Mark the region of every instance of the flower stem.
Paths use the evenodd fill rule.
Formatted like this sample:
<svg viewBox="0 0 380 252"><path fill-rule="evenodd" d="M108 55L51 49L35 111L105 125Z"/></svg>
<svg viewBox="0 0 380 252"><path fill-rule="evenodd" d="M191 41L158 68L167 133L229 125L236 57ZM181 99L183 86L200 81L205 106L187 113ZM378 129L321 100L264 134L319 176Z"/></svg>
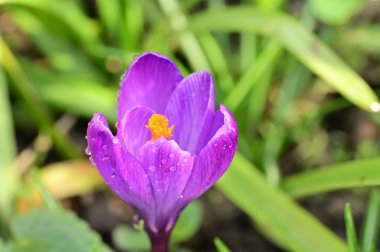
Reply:
<svg viewBox="0 0 380 252"><path fill-rule="evenodd" d="M149 234L150 239L151 243L151 252L168 252L169 250L169 241L171 232L164 231L160 231L158 232L148 232Z"/></svg>

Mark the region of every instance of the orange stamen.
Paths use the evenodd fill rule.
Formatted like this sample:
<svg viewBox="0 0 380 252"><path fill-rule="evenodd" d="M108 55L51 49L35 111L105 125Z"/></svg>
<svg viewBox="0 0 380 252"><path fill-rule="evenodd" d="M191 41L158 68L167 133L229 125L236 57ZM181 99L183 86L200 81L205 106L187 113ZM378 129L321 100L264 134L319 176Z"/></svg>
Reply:
<svg viewBox="0 0 380 252"><path fill-rule="evenodd" d="M153 114L149 119L148 124L144 126L149 129L150 129L152 138L151 141L155 140L161 137L163 137L167 138L173 136L171 132L174 128L174 126L170 126L168 129L169 120L163 115L159 114Z"/></svg>

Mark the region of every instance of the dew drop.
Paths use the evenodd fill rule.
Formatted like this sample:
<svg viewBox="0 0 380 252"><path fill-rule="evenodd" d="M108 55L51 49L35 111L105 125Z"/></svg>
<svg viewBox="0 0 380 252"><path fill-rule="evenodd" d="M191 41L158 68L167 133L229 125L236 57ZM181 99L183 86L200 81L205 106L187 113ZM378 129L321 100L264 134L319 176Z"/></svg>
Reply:
<svg viewBox="0 0 380 252"><path fill-rule="evenodd" d="M162 159L161 162L161 164L166 164L167 160L166 159Z"/></svg>
<svg viewBox="0 0 380 252"><path fill-rule="evenodd" d="M104 156L102 159L102 161L109 161L109 156Z"/></svg>
<svg viewBox="0 0 380 252"><path fill-rule="evenodd" d="M227 147L230 149L232 149L233 145L232 144Z"/></svg>
<svg viewBox="0 0 380 252"><path fill-rule="evenodd" d="M89 157L89 159L93 165L95 165L92 157Z"/></svg>
<svg viewBox="0 0 380 252"><path fill-rule="evenodd" d="M184 158L183 161L185 163L187 163L188 159L186 158Z"/></svg>
<svg viewBox="0 0 380 252"><path fill-rule="evenodd" d="M173 152L172 154L171 152L169 155L169 158L173 158L174 156Z"/></svg>
<svg viewBox="0 0 380 252"><path fill-rule="evenodd" d="M214 147L218 147L217 146L216 142L215 144L213 144Z"/></svg>
<svg viewBox="0 0 380 252"><path fill-rule="evenodd" d="M116 174L113 173L111 176L111 179L116 179Z"/></svg>
<svg viewBox="0 0 380 252"><path fill-rule="evenodd" d="M377 102L373 102L370 106L372 111L375 112L380 112L380 103L376 101Z"/></svg>
<svg viewBox="0 0 380 252"><path fill-rule="evenodd" d="M150 165L148 169L153 172L156 170L156 167L152 165L151 166Z"/></svg>
<svg viewBox="0 0 380 252"><path fill-rule="evenodd" d="M86 141L88 138L86 135L85 137Z"/></svg>
<svg viewBox="0 0 380 252"><path fill-rule="evenodd" d="M117 138L115 138L111 141L115 144L118 144L119 143L119 139Z"/></svg>
<svg viewBox="0 0 380 252"><path fill-rule="evenodd" d="M108 151L108 146L107 145L103 145L102 148L102 149L106 151L107 149Z"/></svg>
<svg viewBox="0 0 380 252"><path fill-rule="evenodd" d="M180 199L183 199L184 196L181 194L181 196L180 194L178 198Z"/></svg>
<svg viewBox="0 0 380 252"><path fill-rule="evenodd" d="M173 172L176 171L176 166L173 165L169 167L169 170Z"/></svg>
<svg viewBox="0 0 380 252"><path fill-rule="evenodd" d="M226 146L227 147L225 143L222 148L224 150L226 150Z"/></svg>
<svg viewBox="0 0 380 252"><path fill-rule="evenodd" d="M89 147L88 146L85 150L85 152L87 155L91 155L91 152Z"/></svg>

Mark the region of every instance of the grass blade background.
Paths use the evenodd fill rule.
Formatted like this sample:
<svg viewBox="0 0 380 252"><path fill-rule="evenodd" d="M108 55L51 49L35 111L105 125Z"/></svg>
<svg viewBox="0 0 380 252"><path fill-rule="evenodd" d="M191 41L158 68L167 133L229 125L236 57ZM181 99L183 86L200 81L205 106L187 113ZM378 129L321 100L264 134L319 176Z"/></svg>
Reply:
<svg viewBox="0 0 380 252"><path fill-rule="evenodd" d="M262 228L262 231L287 250L294 251L347 251L346 247L340 239L316 219L304 210L279 190L269 185L253 165L240 154L237 153L231 166L227 172L217 184L217 186L231 201L244 211Z"/></svg>
<svg viewBox="0 0 380 252"><path fill-rule="evenodd" d="M298 22L289 16L275 12L260 11L254 8L238 6L226 9L212 10L195 15L189 20L189 29L197 32L210 30L232 32L251 32L275 38L313 72L353 103L360 107L369 111L380 111L380 105L376 96L363 79L356 73L344 62L326 45L307 30Z"/></svg>
<svg viewBox="0 0 380 252"><path fill-rule="evenodd" d="M333 190L367 186L376 186L380 185L380 158L376 158L374 159L351 161L346 163L338 164L326 167L308 171L291 176L285 179L282 184L282 188L292 197L299 198Z"/></svg>

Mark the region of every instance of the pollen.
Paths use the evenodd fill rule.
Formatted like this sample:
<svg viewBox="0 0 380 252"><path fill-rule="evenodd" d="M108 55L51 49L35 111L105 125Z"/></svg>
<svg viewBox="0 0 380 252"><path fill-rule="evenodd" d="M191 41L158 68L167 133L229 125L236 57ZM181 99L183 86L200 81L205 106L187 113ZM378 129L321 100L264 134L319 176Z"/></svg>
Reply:
<svg viewBox="0 0 380 252"><path fill-rule="evenodd" d="M169 121L164 115L160 114L154 114L149 118L148 123L148 124L144 126L147 128L151 131L151 135L152 137L151 141L155 140L161 137L168 138L174 135L171 133L174 128L174 126L172 126L168 127Z"/></svg>

